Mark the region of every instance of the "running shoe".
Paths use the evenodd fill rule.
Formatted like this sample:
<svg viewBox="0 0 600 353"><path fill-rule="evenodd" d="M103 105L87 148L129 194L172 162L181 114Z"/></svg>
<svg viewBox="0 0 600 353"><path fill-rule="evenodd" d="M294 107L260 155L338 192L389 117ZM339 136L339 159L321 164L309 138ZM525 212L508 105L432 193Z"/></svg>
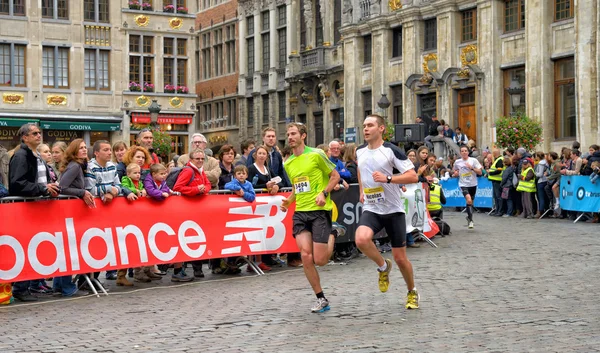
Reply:
<svg viewBox="0 0 600 353"><path fill-rule="evenodd" d="M330 310L330 308L328 300L325 298L319 298L318 297L317 302L311 309L312 312L315 313L321 313Z"/></svg>
<svg viewBox="0 0 600 353"><path fill-rule="evenodd" d="M385 271L379 271L379 288L382 293L384 293L388 291L389 287L389 273L391 272L392 264L391 260L387 259L385 259L385 261L387 265L387 267Z"/></svg>
<svg viewBox="0 0 600 353"><path fill-rule="evenodd" d="M335 238L344 236L346 233L346 227L336 222L333 222L332 225L332 230L331 234L333 234Z"/></svg>
<svg viewBox="0 0 600 353"><path fill-rule="evenodd" d="M188 276L186 274L183 270L176 274L174 273L171 277L171 282L189 282L194 280L194 277Z"/></svg>
<svg viewBox="0 0 600 353"><path fill-rule="evenodd" d="M469 229L473 229L474 227L474 223L473 221L469 221L468 226Z"/></svg>
<svg viewBox="0 0 600 353"><path fill-rule="evenodd" d="M418 309L419 307L419 301L420 297L416 289L415 289L408 291L408 292L406 300L406 309Z"/></svg>

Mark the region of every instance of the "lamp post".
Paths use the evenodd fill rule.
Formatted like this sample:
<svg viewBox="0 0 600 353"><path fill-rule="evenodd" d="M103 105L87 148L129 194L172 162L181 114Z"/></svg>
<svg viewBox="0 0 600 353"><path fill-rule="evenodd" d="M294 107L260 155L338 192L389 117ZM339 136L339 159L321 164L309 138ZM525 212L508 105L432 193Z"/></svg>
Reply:
<svg viewBox="0 0 600 353"><path fill-rule="evenodd" d="M521 104L521 94L522 94L524 90L523 89L517 80L513 79L507 91L509 93L511 100L512 109L511 116L512 116L516 115L516 111L517 109Z"/></svg>
<svg viewBox="0 0 600 353"><path fill-rule="evenodd" d="M382 93L382 95L380 99L377 103L378 106L381 110L382 108L384 120L387 122L387 109L391 104L389 100L387 99L387 95L386 93Z"/></svg>
<svg viewBox="0 0 600 353"><path fill-rule="evenodd" d="M152 127L156 127L158 125L157 120L158 122L158 117L161 110L161 106L157 103L157 100L152 100L152 102L148 109L151 119L151 125Z"/></svg>

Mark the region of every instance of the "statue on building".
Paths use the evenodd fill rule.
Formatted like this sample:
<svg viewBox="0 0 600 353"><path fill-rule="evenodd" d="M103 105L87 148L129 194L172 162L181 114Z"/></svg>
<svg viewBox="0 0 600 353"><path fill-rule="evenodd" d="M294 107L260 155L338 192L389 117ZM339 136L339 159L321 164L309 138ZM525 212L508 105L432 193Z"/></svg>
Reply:
<svg viewBox="0 0 600 353"><path fill-rule="evenodd" d="M353 19L352 16L353 11L352 4L351 0L344 0L343 5L342 17L342 21L344 24L351 23Z"/></svg>
<svg viewBox="0 0 600 353"><path fill-rule="evenodd" d="M306 24L306 29L307 37L310 38L312 37L313 11L313 4L312 0L304 0L304 16ZM312 44L307 44L310 45Z"/></svg>

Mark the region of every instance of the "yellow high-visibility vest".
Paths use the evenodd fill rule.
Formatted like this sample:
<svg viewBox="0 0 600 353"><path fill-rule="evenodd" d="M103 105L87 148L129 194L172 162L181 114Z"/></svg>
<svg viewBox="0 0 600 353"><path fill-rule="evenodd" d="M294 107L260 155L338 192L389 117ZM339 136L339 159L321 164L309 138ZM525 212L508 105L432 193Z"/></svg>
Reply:
<svg viewBox="0 0 600 353"><path fill-rule="evenodd" d="M524 179L530 170L533 171L533 168L530 167L523 171L522 170L521 176L524 178L518 182L517 191L522 192L534 193L536 190L535 178L529 181L525 181Z"/></svg>
<svg viewBox="0 0 600 353"><path fill-rule="evenodd" d="M502 179L502 173L500 173L495 175L489 174L488 175L488 180L493 181L501 181ZM495 171L498 169L497 166L498 161L500 161L504 158L501 156L494 161L494 162L490 168L490 172Z"/></svg>
<svg viewBox="0 0 600 353"><path fill-rule="evenodd" d="M433 184L433 189L430 188L429 195L430 200L427 204L427 209L430 211L436 211L442 209L442 205L440 199L441 191L441 186L436 184Z"/></svg>

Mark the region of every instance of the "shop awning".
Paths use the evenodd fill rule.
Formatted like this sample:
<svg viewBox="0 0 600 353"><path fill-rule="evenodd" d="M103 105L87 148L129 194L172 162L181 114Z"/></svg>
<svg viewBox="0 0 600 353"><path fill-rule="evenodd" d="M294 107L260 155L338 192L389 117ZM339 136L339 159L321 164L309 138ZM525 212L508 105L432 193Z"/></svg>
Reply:
<svg viewBox="0 0 600 353"><path fill-rule="evenodd" d="M35 119L20 119L4 118L0 117L0 127L19 127L27 123L35 123L35 124L39 123L39 120Z"/></svg>
<svg viewBox="0 0 600 353"><path fill-rule="evenodd" d="M157 120L158 124L191 124L193 120L193 114L160 114ZM133 112L131 118L131 123L144 124L148 124L151 122L151 118L150 113Z"/></svg>
<svg viewBox="0 0 600 353"><path fill-rule="evenodd" d="M71 130L94 131L120 131L120 123L107 123L72 121L40 121L40 125L41 129L56 130Z"/></svg>

